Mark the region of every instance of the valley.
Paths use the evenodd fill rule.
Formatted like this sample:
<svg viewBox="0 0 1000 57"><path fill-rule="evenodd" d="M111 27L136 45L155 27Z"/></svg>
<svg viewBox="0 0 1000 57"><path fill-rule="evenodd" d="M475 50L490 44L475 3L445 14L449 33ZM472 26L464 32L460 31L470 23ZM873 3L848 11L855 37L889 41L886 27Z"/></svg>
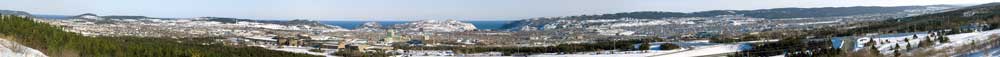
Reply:
<svg viewBox="0 0 1000 57"><path fill-rule="evenodd" d="M267 20L219 17L203 17L169 18L120 15L101 15L90 13L69 16L51 15L33 15L27 12L11 10L0 10L0 51L0 56L9 55L27 57L192 57L505 57L509 56L524 57L606 57L611 56L628 57L817 57L987 57L998 55L998 38L1000 23L1000 2L968 6L958 5L875 6L827 7L803 8L780 8L745 10L716 10L693 12L642 11L589 15L541 17L507 21L469 21L449 19L432 19L412 21L319 21L312 19Z"/></svg>

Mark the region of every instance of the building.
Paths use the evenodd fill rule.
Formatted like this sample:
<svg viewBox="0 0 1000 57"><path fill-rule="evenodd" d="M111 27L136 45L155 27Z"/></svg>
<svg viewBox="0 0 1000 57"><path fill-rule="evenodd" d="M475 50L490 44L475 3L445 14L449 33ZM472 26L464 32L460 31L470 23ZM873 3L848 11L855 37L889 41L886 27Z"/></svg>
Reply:
<svg viewBox="0 0 1000 57"><path fill-rule="evenodd" d="M305 39L310 37L307 36L309 35L301 35L301 34L298 36L278 36L273 39L276 39L278 44L278 45L283 46L303 46L307 45Z"/></svg>

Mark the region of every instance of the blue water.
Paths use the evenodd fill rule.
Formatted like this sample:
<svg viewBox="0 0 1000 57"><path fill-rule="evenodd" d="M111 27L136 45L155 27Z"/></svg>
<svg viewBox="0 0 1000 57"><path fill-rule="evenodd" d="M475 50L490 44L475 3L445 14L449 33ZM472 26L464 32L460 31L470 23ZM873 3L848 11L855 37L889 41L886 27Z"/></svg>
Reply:
<svg viewBox="0 0 1000 57"><path fill-rule="evenodd" d="M386 27L397 24L401 24L409 22L412 22L410 21L319 21L322 23L330 25L339 26L343 28L350 29L354 29L359 26L366 22L377 22L381 25ZM509 23L513 21L462 21L464 22L471 23L477 27L477 29L498 29L504 25Z"/></svg>
<svg viewBox="0 0 1000 57"><path fill-rule="evenodd" d="M72 17L68 15L50 15L38 14L34 14L36 15L31 15L35 18L50 19L68 19Z"/></svg>

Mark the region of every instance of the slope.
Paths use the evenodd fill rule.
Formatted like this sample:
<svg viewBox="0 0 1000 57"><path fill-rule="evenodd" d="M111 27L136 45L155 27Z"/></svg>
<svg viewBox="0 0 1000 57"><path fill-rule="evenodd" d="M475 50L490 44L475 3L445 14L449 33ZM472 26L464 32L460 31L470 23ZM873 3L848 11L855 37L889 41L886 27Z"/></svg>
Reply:
<svg viewBox="0 0 1000 57"><path fill-rule="evenodd" d="M300 54L276 51L253 47L228 47L220 45L205 45L193 43L187 43L179 41L185 39L153 38L127 37L90 37L82 36L79 34L64 31L56 26L49 25L44 23L36 22L30 18L18 17L6 15L0 18L0 35L14 36L8 39L20 43L32 48L38 49L50 56L57 57L141 57L319 57L314 55Z"/></svg>

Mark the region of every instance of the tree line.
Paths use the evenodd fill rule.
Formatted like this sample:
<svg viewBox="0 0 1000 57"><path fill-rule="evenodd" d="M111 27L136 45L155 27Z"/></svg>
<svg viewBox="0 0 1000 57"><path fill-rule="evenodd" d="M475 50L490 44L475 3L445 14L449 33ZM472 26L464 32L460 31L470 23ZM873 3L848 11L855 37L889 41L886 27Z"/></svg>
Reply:
<svg viewBox="0 0 1000 57"><path fill-rule="evenodd" d="M175 42L179 39L161 38L133 37L126 37L84 36L80 34L65 31L58 26L37 22L31 18L8 16L10 15L2 15L5 17L0 17L0 35L12 36L14 38L7 38L32 48L38 49L49 56L56 57L74 57L78 56L83 57L318 57L320 56L313 55L276 51L258 47L230 47L219 44L208 45L204 45L197 43L185 43Z"/></svg>

